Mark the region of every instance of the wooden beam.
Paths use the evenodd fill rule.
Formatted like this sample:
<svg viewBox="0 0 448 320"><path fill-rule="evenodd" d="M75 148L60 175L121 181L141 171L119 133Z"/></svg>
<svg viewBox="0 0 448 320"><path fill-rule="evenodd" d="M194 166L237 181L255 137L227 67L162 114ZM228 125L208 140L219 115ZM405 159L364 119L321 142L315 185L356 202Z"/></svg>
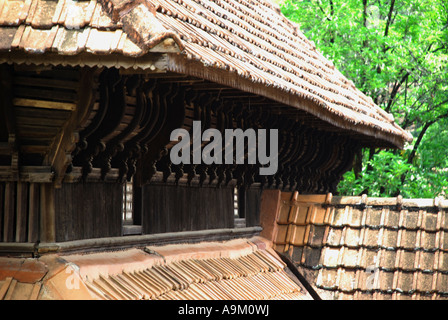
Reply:
<svg viewBox="0 0 448 320"><path fill-rule="evenodd" d="M9 166L0 166L0 181L17 181L19 180L23 182L38 183L49 183L53 181L54 174L50 166L22 166L20 169L19 178L15 177L11 171Z"/></svg>
<svg viewBox="0 0 448 320"><path fill-rule="evenodd" d="M51 109L62 110L72 111L76 109L76 103L58 102L54 101L42 100L23 98L14 98L12 103L16 106L30 107L37 108Z"/></svg>
<svg viewBox="0 0 448 320"><path fill-rule="evenodd" d="M55 183L56 187L60 187L68 166L72 162L72 158L71 154L74 149L79 138L77 131L82 123L87 120L88 117L93 106L95 85L94 81L101 69L91 69L87 68L80 71L82 73L80 81L78 84L78 100L68 121L66 121L59 133L54 139L44 160L44 165L53 166L55 173Z"/></svg>

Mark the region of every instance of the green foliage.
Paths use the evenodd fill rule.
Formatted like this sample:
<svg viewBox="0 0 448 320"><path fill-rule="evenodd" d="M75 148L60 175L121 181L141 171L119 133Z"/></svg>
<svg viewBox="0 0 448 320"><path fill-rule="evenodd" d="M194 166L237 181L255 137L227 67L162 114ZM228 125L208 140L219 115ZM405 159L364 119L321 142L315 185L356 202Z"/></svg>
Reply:
<svg viewBox="0 0 448 320"><path fill-rule="evenodd" d="M369 187L369 196L382 196L390 194L397 190L400 185L400 177L409 170L411 166L404 161L401 156L387 151L383 151L374 155L372 160L367 160L364 165L360 179L355 179L353 171L351 171L345 174L345 178L339 189L340 192L345 195L354 195L361 194L368 185ZM369 164L373 169L369 170Z"/></svg>
<svg viewBox="0 0 448 320"><path fill-rule="evenodd" d="M307 37L315 42L318 49L329 59L333 61L338 69L356 84L358 88L373 99L375 103L393 115L400 126L414 135L415 140L402 151L370 150L363 150L362 170L358 173L353 170L345 174L343 180L339 186L339 192L346 195L366 192L373 196L394 196L400 193L406 197L432 197L445 194L447 183L447 163L445 151L447 145L448 113L448 1L441 0L283 0L280 4L283 13L291 20L298 23Z"/></svg>

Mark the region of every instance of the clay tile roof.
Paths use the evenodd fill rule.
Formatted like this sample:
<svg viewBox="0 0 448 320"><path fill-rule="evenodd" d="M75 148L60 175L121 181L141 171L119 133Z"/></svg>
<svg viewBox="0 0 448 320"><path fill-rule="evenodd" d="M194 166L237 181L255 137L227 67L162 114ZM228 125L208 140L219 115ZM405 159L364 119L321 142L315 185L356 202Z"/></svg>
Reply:
<svg viewBox="0 0 448 320"><path fill-rule="evenodd" d="M289 193L285 193L281 208L276 218L278 231L273 232L275 249L289 255L295 264L307 277L323 299L448 299L448 201L436 199L418 199L353 197L309 196L293 196ZM281 217L280 212L288 212L287 216Z"/></svg>
<svg viewBox="0 0 448 320"><path fill-rule="evenodd" d="M143 249L131 249L113 252L91 253L64 255L55 254L45 255L38 259L0 258L0 298L15 299L72 299L139 300L144 299L161 300L312 300L311 296L299 281L289 270L286 265L272 249L272 243L260 237L249 239L238 239L225 242L215 242L147 247Z"/></svg>
<svg viewBox="0 0 448 320"><path fill-rule="evenodd" d="M316 50L314 43L306 38L296 25L285 18L278 7L268 1L226 0L137 0L84 0L80 1L26 0L8 0L0 2L0 61L63 64L92 65L143 68L155 67L143 59L148 52L176 52L181 54L168 54L166 70L199 77L263 95L285 104L308 112L341 128L381 139L399 147L413 138L395 124L393 116L385 112L354 86L353 82L342 75L329 60ZM102 58L95 61L81 56L73 60L60 58L63 56L74 56L83 53L109 55L117 54L122 57L138 60L113 60ZM23 56L20 52L51 55L51 61L41 55Z"/></svg>

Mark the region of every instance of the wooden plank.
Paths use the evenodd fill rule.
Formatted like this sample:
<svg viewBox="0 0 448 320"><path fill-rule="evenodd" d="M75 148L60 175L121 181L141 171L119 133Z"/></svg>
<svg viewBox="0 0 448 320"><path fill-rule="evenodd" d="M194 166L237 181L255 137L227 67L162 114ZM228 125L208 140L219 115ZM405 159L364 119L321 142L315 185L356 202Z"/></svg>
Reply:
<svg viewBox="0 0 448 320"><path fill-rule="evenodd" d="M64 80L60 79L50 79L42 78L36 79L36 78L20 76L16 76L13 80L13 84L18 85L36 86L36 84L41 87L57 88L66 89L72 89L76 87L77 83L77 81Z"/></svg>
<svg viewBox="0 0 448 320"><path fill-rule="evenodd" d="M27 242L35 242L38 240L39 214L39 185L35 183L30 183L29 190L29 202L28 206L29 206L28 227Z"/></svg>
<svg viewBox="0 0 448 320"><path fill-rule="evenodd" d="M3 237L3 242L14 242L14 223L15 203L14 199L15 195L15 188L16 182L7 182L6 184L4 204L4 214Z"/></svg>
<svg viewBox="0 0 448 320"><path fill-rule="evenodd" d="M54 188L53 184L40 184L40 240L43 242L55 242L55 213L54 192Z"/></svg>
<svg viewBox="0 0 448 320"><path fill-rule="evenodd" d="M52 117L54 116L48 117L35 117L27 115L28 116L17 116L17 122L18 126L25 125L37 125L54 127L58 127L58 128L62 127L66 120L67 119L56 119Z"/></svg>
<svg viewBox="0 0 448 320"><path fill-rule="evenodd" d="M246 220L246 227L259 226L260 224L261 195L262 191L261 188L250 188L246 191L245 212L244 216Z"/></svg>
<svg viewBox="0 0 448 320"><path fill-rule="evenodd" d="M45 154L48 152L49 146L41 145L40 146L34 145L24 145L20 147L20 149L23 153L32 154Z"/></svg>
<svg viewBox="0 0 448 320"><path fill-rule="evenodd" d="M0 289L0 300L3 300L5 297L12 282L13 278L11 277L6 277L4 283Z"/></svg>
<svg viewBox="0 0 448 320"><path fill-rule="evenodd" d="M17 182L16 208L16 223L15 242L25 242L27 237L27 226L28 204L28 184L23 182Z"/></svg>
<svg viewBox="0 0 448 320"><path fill-rule="evenodd" d="M52 87L50 90L38 87L32 88L34 87L29 87L17 86L13 88L14 96L18 98L24 98L46 100L50 101L55 100L66 102L72 101L73 102L77 100L77 94L72 90L76 89L76 85L68 90L55 90ZM35 86L39 86L41 79L37 79Z"/></svg>
<svg viewBox="0 0 448 320"><path fill-rule="evenodd" d="M16 106L20 106L38 108L50 109L61 110L73 111L77 108L75 103L60 102L41 100L32 99L18 98L14 98L12 103Z"/></svg>
<svg viewBox="0 0 448 320"><path fill-rule="evenodd" d="M53 139L56 134L60 131L60 128L54 127L49 127L38 124L34 125L24 125L22 124L18 129L18 133L21 138L31 137L34 138L48 138Z"/></svg>
<svg viewBox="0 0 448 320"><path fill-rule="evenodd" d="M122 199L122 185L116 183L94 182L81 182L79 183L65 183L59 188L55 190L55 211L57 214L55 218L56 232L56 241L67 241L92 238L113 237L122 235L122 221L121 217Z"/></svg>
<svg viewBox="0 0 448 320"><path fill-rule="evenodd" d="M34 284L32 291L30 295L29 300L37 300L38 296L39 295L42 284L38 282Z"/></svg>
<svg viewBox="0 0 448 320"><path fill-rule="evenodd" d="M41 109L34 108L30 107L26 107L16 106L14 110L16 117L20 118L21 117L27 117L43 119L53 119L56 121L64 121L68 119L72 113L71 111L63 110Z"/></svg>
<svg viewBox="0 0 448 320"><path fill-rule="evenodd" d="M209 229L232 228L234 223L233 208L232 188L196 187L165 185L160 185L147 185L143 186L142 197L142 209L143 234L150 234L183 231L192 231ZM176 198L176 202L171 200Z"/></svg>
<svg viewBox="0 0 448 320"><path fill-rule="evenodd" d="M0 182L0 209L4 210L4 205L5 187L6 183L4 182ZM4 212L2 211L0 211L0 240L4 239L3 238L3 224L4 220L3 215L4 217ZM1 174L0 177L1 179Z"/></svg>
<svg viewBox="0 0 448 320"><path fill-rule="evenodd" d="M17 280L15 279L13 279L10 284L7 292L5 296L4 295L4 300L11 300L12 295L14 292L15 286L16 288Z"/></svg>

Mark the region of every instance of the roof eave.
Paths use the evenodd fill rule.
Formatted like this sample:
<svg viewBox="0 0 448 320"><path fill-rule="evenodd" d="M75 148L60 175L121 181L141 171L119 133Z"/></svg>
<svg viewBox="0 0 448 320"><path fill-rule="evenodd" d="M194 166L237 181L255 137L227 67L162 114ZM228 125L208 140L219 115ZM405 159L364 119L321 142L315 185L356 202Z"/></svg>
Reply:
<svg viewBox="0 0 448 320"><path fill-rule="evenodd" d="M367 123L350 121L344 118L343 115L337 114L329 108L325 108L311 100L273 86L266 86L266 84L255 82L250 79L241 76L234 72L230 72L217 68L206 66L199 61L194 61L181 54L167 54L167 71L185 74L217 83L247 92L263 96L288 106L307 112L320 119L339 128L344 130L348 133L365 135L373 140L380 140L399 149L403 149L406 142L412 142L412 136L407 132L402 129L392 120L388 123L390 132L386 129ZM372 144L385 145L384 143L374 143Z"/></svg>

